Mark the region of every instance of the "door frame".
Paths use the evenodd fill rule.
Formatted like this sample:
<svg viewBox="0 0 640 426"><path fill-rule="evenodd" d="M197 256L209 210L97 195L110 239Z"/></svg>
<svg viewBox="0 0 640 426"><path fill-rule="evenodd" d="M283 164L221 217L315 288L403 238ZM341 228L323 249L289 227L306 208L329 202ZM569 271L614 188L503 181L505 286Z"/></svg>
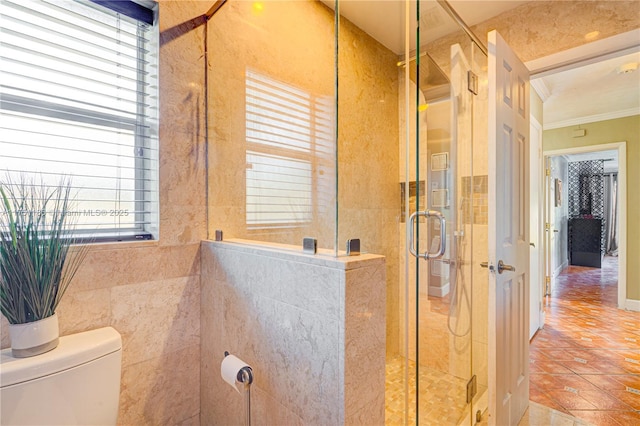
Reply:
<svg viewBox="0 0 640 426"><path fill-rule="evenodd" d="M545 151L543 153L545 164L548 158L560 155L564 155L586 153L611 150L617 150L618 154L618 215L619 225L618 244L619 248L618 253L618 297L617 304L619 309L628 309L626 300L627 290L627 202L627 188L626 179L627 175L626 146L626 141L620 142L606 143L595 145Z"/></svg>
<svg viewBox="0 0 640 426"><path fill-rule="evenodd" d="M539 136L535 140L531 136L533 132L530 133L531 161L532 167L530 171L530 182L537 182L538 196L538 202L535 206L530 201L530 209L537 208L537 223L534 224L535 234L530 235L529 240L538 245L532 249L537 251L537 264L530 263L530 271L537 268L537 283L530 279L530 296L536 301L535 310L530 300L531 311L530 312L530 320L536 317L538 326L536 331L544 327L545 321L545 313L543 305L545 284L544 285L545 269L545 237L544 233L545 211L545 199L546 194L544 176L544 157L542 152L543 148L543 133L542 124L531 113L530 118L530 127L535 129ZM537 166L533 169L533 159L535 149L535 161Z"/></svg>

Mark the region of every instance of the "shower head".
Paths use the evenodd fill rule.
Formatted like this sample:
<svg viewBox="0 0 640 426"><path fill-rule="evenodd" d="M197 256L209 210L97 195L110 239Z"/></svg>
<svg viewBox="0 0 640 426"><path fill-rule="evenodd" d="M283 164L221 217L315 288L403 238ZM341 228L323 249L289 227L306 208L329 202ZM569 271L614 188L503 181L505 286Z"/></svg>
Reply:
<svg viewBox="0 0 640 426"><path fill-rule="evenodd" d="M409 72L410 78L420 89L424 94L426 102L430 103L450 98L450 81L446 75L427 52L420 56L420 75L419 82L417 77L418 73L416 59L414 58L409 60Z"/></svg>

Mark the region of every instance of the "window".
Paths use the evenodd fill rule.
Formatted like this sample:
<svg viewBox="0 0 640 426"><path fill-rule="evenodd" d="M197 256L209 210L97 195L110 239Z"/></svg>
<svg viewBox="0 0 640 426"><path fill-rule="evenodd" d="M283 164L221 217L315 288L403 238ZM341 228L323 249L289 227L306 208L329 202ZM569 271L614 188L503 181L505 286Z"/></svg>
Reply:
<svg viewBox="0 0 640 426"><path fill-rule="evenodd" d="M331 97L316 97L295 87L275 80L253 71L246 70L246 160L247 164L246 179L246 222L249 229L280 228L305 226L312 222L319 205L329 204L318 198L334 193L332 188L325 188L328 182L333 182L328 173L325 179L319 178L334 167L332 160L334 153L332 111Z"/></svg>
<svg viewBox="0 0 640 426"><path fill-rule="evenodd" d="M21 175L41 177L46 183L57 184L62 176L70 176L76 195L75 216L79 233L86 233L96 240L152 239L158 235L158 119L157 88L158 35L153 10L129 1L74 1L42 0L38 1L2 0L0 4L0 31L2 35L0 46L0 174L8 174L15 183Z"/></svg>

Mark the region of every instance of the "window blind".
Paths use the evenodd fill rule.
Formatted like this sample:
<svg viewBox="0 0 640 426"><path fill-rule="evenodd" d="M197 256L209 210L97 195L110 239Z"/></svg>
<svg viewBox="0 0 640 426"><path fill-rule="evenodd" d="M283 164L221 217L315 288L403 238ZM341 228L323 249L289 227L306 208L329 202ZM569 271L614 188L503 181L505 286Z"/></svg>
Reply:
<svg viewBox="0 0 640 426"><path fill-rule="evenodd" d="M335 190L325 184L332 181L334 145L332 134L332 116L331 99L327 97L316 97L305 91L248 69L246 73L246 160L247 164L246 179L246 222L249 228L297 227L311 223L320 203Z"/></svg>
<svg viewBox="0 0 640 426"><path fill-rule="evenodd" d="M0 181L6 175L15 183L23 176L41 178L48 185L56 185L63 176L70 177L75 195L73 215L78 233L86 233L96 240L150 239L157 236L158 228L158 53L157 27L93 2L41 0L35 1L2 0L0 6Z"/></svg>

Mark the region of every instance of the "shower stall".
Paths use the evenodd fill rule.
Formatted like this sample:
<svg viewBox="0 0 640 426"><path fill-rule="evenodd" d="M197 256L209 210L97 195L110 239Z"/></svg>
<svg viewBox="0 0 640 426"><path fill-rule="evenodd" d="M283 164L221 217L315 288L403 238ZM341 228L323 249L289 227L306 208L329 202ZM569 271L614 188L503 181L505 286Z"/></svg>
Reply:
<svg viewBox="0 0 640 426"><path fill-rule="evenodd" d="M301 251L303 238L311 237L318 246L317 256L345 257L347 240L360 240L360 252L384 255L386 264L386 331L386 373L385 424L472 425L487 407L488 274L479 264L488 258L487 55L482 41L474 36L446 1L416 1L360 2L344 0L301 1L229 2L207 23L206 40L208 163L208 229L211 240L220 235L239 244L270 244Z"/></svg>

